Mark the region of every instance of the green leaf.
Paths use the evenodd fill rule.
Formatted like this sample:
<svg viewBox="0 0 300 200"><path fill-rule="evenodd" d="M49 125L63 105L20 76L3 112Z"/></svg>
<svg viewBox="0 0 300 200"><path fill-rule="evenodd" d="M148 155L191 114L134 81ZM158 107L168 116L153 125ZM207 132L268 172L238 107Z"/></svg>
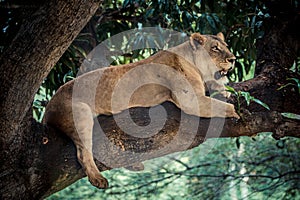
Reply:
<svg viewBox="0 0 300 200"><path fill-rule="evenodd" d="M298 89L299 95L300 93L300 80L296 78L287 78L287 80L292 80L296 82Z"/></svg>
<svg viewBox="0 0 300 200"><path fill-rule="evenodd" d="M281 113L281 115L287 118L292 119L300 120L300 115L292 113Z"/></svg>
<svg viewBox="0 0 300 200"><path fill-rule="evenodd" d="M47 76L49 77L52 84L55 85L56 85L55 77L54 76L54 72L49 72L51 73Z"/></svg>
<svg viewBox="0 0 300 200"><path fill-rule="evenodd" d="M68 73L64 75L63 80L64 83L68 82L69 80L73 80L75 78L72 73L71 71L69 72Z"/></svg>
<svg viewBox="0 0 300 200"><path fill-rule="evenodd" d="M236 95L237 97L238 94L234 88L230 86L227 85L225 86L226 90L227 91L231 93Z"/></svg>
<svg viewBox="0 0 300 200"><path fill-rule="evenodd" d="M259 104L268 110L270 110L269 106L260 100L255 98L254 98L251 100Z"/></svg>
<svg viewBox="0 0 300 200"><path fill-rule="evenodd" d="M287 83L289 84L286 84L278 88L277 90L280 90L290 85L294 85L291 83Z"/></svg>
<svg viewBox="0 0 300 200"><path fill-rule="evenodd" d="M290 80L295 81L296 85L298 88L298 92L300 95L300 80L296 78L287 78L287 80ZM280 90L288 86L293 85L295 84L292 83L288 83L278 88L277 90Z"/></svg>
<svg viewBox="0 0 300 200"><path fill-rule="evenodd" d="M218 91L213 92L211 95L210 93L210 97L213 97L221 93Z"/></svg>
<svg viewBox="0 0 300 200"><path fill-rule="evenodd" d="M33 102L33 107L37 108L41 108L40 102L36 101Z"/></svg>
<svg viewBox="0 0 300 200"><path fill-rule="evenodd" d="M78 46L73 45L73 47L76 51L77 49L77 51L82 57L86 58L87 54L86 56L86 53L84 49Z"/></svg>
<svg viewBox="0 0 300 200"><path fill-rule="evenodd" d="M240 95L244 97L246 101L248 107L250 104L250 100L251 102L254 98L249 94L251 93L247 92L239 91Z"/></svg>
<svg viewBox="0 0 300 200"><path fill-rule="evenodd" d="M215 22L211 16L210 15L206 15L206 19L210 26L212 30L216 30L216 26Z"/></svg>

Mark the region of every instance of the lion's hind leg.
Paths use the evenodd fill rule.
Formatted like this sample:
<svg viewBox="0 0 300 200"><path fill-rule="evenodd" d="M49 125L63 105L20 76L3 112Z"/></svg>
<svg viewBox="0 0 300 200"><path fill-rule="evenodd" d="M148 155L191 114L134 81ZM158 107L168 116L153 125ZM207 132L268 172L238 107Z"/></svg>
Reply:
<svg viewBox="0 0 300 200"><path fill-rule="evenodd" d="M73 141L77 149L77 155L78 159L84 170L91 184L98 188L108 188L108 182L100 173L94 161L92 151L92 141L93 119L93 115L89 106L84 103L79 102L77 103L73 103L73 114L76 131L74 131L72 135L69 135Z"/></svg>

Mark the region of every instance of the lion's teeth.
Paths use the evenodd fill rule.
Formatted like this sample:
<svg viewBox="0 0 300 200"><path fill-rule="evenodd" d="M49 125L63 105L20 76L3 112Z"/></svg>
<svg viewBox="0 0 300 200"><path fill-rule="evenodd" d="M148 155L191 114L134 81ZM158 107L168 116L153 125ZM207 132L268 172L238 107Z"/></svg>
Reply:
<svg viewBox="0 0 300 200"><path fill-rule="evenodd" d="M222 71L220 72L222 76L223 76L227 75L227 71Z"/></svg>

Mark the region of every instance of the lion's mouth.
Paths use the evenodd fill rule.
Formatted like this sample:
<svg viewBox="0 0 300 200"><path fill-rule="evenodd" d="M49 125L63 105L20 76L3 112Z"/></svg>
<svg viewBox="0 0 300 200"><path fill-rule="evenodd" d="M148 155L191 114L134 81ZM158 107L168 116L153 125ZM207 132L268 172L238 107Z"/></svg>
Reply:
<svg viewBox="0 0 300 200"><path fill-rule="evenodd" d="M221 70L216 72L215 71L214 77L217 81L218 80L223 77L227 75L228 71L229 70Z"/></svg>

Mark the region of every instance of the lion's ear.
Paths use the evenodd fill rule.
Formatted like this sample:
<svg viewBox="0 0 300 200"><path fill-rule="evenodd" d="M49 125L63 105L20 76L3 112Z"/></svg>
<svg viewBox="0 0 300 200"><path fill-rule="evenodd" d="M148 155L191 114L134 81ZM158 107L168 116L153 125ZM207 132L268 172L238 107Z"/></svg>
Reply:
<svg viewBox="0 0 300 200"><path fill-rule="evenodd" d="M204 36L199 33L193 33L190 37L190 43L193 49L196 50L198 45L201 44L199 45L204 45L205 41L207 40Z"/></svg>
<svg viewBox="0 0 300 200"><path fill-rule="evenodd" d="M221 32L220 32L215 36L219 37L222 41L225 41L225 38L223 33Z"/></svg>

